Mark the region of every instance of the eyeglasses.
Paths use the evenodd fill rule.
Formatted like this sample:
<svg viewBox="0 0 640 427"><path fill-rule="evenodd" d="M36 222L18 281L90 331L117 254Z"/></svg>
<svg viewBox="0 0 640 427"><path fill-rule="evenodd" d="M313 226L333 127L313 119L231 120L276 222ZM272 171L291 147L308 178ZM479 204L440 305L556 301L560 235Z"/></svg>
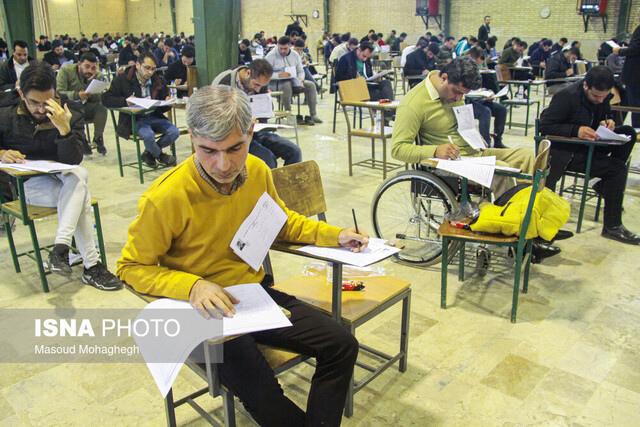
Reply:
<svg viewBox="0 0 640 427"><path fill-rule="evenodd" d="M33 108L35 108L38 110L44 110L48 104L47 101L48 101L53 98L50 98L41 103L34 101L28 98L25 98L25 99L29 105Z"/></svg>
<svg viewBox="0 0 640 427"><path fill-rule="evenodd" d="M152 67L145 64L143 64L142 67L145 71L149 71L154 72L156 71L157 67Z"/></svg>

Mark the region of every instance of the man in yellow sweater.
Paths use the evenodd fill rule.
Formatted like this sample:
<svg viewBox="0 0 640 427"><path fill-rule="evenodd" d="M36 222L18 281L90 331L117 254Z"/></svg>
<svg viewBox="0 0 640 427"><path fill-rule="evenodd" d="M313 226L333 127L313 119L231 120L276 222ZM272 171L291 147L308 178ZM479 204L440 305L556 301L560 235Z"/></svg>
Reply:
<svg viewBox="0 0 640 427"><path fill-rule="evenodd" d="M263 161L247 154L253 127L248 99L242 91L225 86L206 86L195 93L187 103L186 119L195 152L193 156L156 180L141 198L138 205L139 215L129 228L129 239L118 262L117 275L139 292L189 301L207 318L218 310L228 317L233 316L236 299L224 287L238 284L260 282L276 303L291 312L292 327L251 333L224 343L224 363L219 366L220 381L237 395L259 425L339 425L358 350L358 342L348 331L327 316L288 295L271 288L273 280L262 270L255 272L233 252L230 243L235 233L265 191L282 207L288 218L278 237L288 241L326 246L344 246L358 252L368 244L366 233L356 234L354 228L342 229L308 219L287 209L275 190L270 170ZM272 371L257 347L257 343L273 345L315 357L317 365L308 400L306 413L285 396Z"/></svg>

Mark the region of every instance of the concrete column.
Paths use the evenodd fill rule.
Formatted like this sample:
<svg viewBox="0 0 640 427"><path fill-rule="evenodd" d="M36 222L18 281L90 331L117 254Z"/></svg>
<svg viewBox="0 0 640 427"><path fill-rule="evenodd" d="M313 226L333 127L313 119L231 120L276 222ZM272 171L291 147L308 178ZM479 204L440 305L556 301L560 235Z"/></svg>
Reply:
<svg viewBox="0 0 640 427"><path fill-rule="evenodd" d="M240 0L193 0L193 8L198 86L210 85L215 76L221 72L237 65L238 59L238 35L240 31L240 17L241 13Z"/></svg>
<svg viewBox="0 0 640 427"><path fill-rule="evenodd" d="M31 2L31 0L1 0L1 10L10 53L12 50L12 43L16 40L23 40L28 44L29 54L32 58L36 59L36 50L34 28L33 22L34 18Z"/></svg>

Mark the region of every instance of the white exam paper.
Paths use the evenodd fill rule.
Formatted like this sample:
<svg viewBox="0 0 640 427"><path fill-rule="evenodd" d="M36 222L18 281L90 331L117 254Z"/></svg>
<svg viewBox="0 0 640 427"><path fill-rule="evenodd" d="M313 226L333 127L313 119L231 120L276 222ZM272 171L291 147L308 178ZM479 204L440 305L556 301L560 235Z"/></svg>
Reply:
<svg viewBox="0 0 640 427"><path fill-rule="evenodd" d="M107 82L95 79L92 79L89 85L85 90L85 92L92 94L98 94L102 92L108 88L110 84Z"/></svg>
<svg viewBox="0 0 640 427"><path fill-rule="evenodd" d="M175 103L175 97L168 100L156 100L149 98L128 97L127 100L137 106L145 109L153 107L158 107L171 105Z"/></svg>
<svg viewBox="0 0 640 427"><path fill-rule="evenodd" d="M369 238L369 244L363 251L358 253L352 252L349 248L339 247L319 247L314 245L310 245L302 247L296 250L313 255L334 260L349 265L354 265L360 267L364 267L385 259L400 251L402 249L385 245L386 240L383 239Z"/></svg>
<svg viewBox="0 0 640 427"><path fill-rule="evenodd" d="M69 65L73 64L75 62L72 60L67 60L69 61L64 61L60 66L60 68L62 68Z"/></svg>
<svg viewBox="0 0 640 427"><path fill-rule="evenodd" d="M618 48L621 46L615 42L616 41L610 40L606 42L610 47L614 48Z"/></svg>
<svg viewBox="0 0 640 427"><path fill-rule="evenodd" d="M438 163L436 168L443 170L462 176L485 187L490 188L496 167L496 156L486 156L484 157L460 157L455 160L447 160L435 158Z"/></svg>
<svg viewBox="0 0 640 427"><path fill-rule="evenodd" d="M253 128L254 132L259 132L266 129L289 129L294 127L292 126L279 124L265 123L256 123Z"/></svg>
<svg viewBox="0 0 640 427"><path fill-rule="evenodd" d="M273 106L272 102L272 98L270 94L266 93L267 94L258 94L249 96L249 100L253 118L273 118L274 116Z"/></svg>
<svg viewBox="0 0 640 427"><path fill-rule="evenodd" d="M193 350L201 343L206 340L265 330L291 326L290 322L282 311L258 283L226 287L225 289L241 302L233 306L237 310L232 318L223 317L222 319L204 319L197 310L193 308L189 302L166 298L157 300L147 305L135 319L144 319L148 322L156 321L162 315L167 315L174 310L186 310L180 314L181 325L180 334L171 340L159 339L150 334L143 337L134 334L134 338L161 393L164 398L171 388L181 368ZM159 359L173 361L171 362L153 362Z"/></svg>
<svg viewBox="0 0 640 427"><path fill-rule="evenodd" d="M288 66L290 67L285 67L284 71L285 73L289 73L291 77L297 77L297 68L294 66Z"/></svg>
<svg viewBox="0 0 640 427"><path fill-rule="evenodd" d="M603 140L624 141L630 141L630 136L618 134L604 126L600 125L596 130L596 134L599 138Z"/></svg>
<svg viewBox="0 0 640 427"><path fill-rule="evenodd" d="M458 132L470 146L477 150L484 150L486 146L482 137L477 130L475 126L475 122L473 114L473 107L470 103L466 105L457 107L452 107L457 120L458 126Z"/></svg>
<svg viewBox="0 0 640 427"><path fill-rule="evenodd" d="M74 169L78 165L71 165L57 162L42 160L24 160L24 163L0 163L0 167L23 171L34 171L46 173L56 173Z"/></svg>
<svg viewBox="0 0 640 427"><path fill-rule="evenodd" d="M113 50L117 49L118 46L115 42L111 44L110 47Z"/></svg>
<svg viewBox="0 0 640 427"><path fill-rule="evenodd" d="M393 71L391 70L384 70L366 79L366 81L372 81L378 78L386 75L391 73Z"/></svg>
<svg viewBox="0 0 640 427"><path fill-rule="evenodd" d="M285 223L287 219L287 215L283 210L273 199L269 194L265 191L256 203L253 210L243 222L234 236L231 242L230 246L234 252L238 256L256 271L259 271L262 263L270 247Z"/></svg>

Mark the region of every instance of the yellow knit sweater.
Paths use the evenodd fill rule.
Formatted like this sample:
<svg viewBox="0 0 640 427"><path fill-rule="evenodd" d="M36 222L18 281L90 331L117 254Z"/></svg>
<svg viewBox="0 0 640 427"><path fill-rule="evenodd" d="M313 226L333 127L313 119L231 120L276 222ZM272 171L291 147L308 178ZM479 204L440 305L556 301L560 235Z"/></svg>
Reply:
<svg viewBox="0 0 640 427"><path fill-rule="evenodd" d="M226 287L237 284L260 282L264 276L264 270L256 272L237 256L230 247L230 242L241 224L250 213L265 190L286 212L288 219L278 236L283 240L302 243L314 243L320 246L338 246L339 228L311 220L287 209L275 190L270 169L260 160L249 154L246 163L248 178L236 192L229 196L221 195L199 175L192 156L175 168L158 178L142 196L138 204L139 217L129 226L129 238L117 263L117 276L141 293L188 300L190 291L195 282L202 278Z"/></svg>

